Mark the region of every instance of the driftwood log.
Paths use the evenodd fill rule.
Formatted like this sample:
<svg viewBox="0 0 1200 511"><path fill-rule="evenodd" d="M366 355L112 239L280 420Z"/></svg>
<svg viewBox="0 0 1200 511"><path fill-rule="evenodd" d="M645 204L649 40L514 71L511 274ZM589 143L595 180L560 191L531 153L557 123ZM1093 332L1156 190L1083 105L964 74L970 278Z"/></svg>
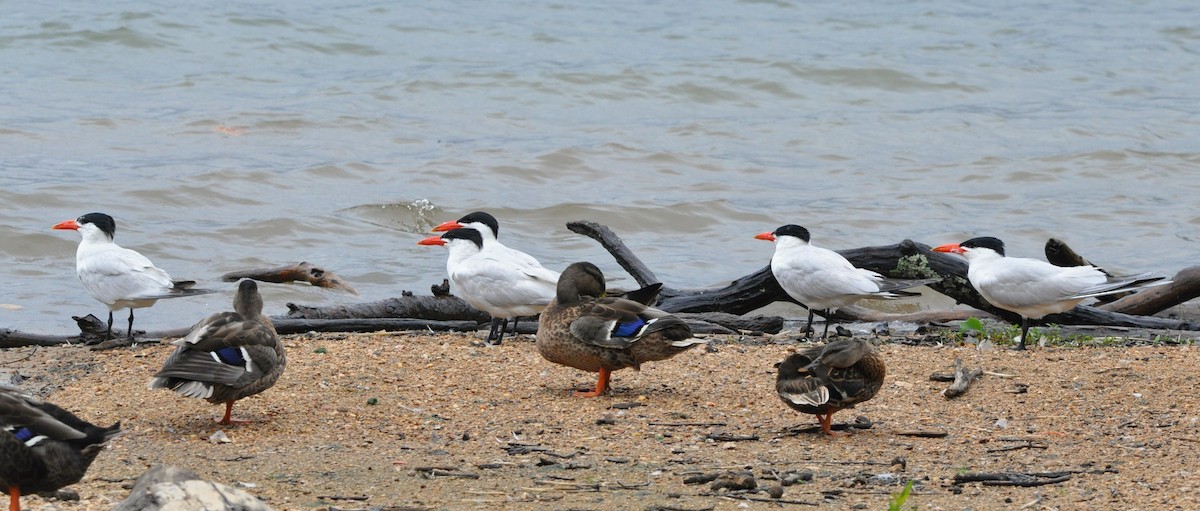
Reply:
<svg viewBox="0 0 1200 511"><path fill-rule="evenodd" d="M908 314L891 314L853 306L841 308L834 317L840 320L879 322L884 321L945 322L985 313L1013 322L1021 320L1016 314L990 306L970 285L966 278L967 263L962 257L931 251L929 246L908 239L896 244L838 251L855 265L894 278L943 278L929 287L977 310L925 311ZM288 303L288 314L273 319L280 334L314 331L449 330L474 330L487 323L490 317L454 296L417 296L406 292L404 296L375 302L315 308ZM720 288L684 290L663 285L657 308L686 316L697 332L753 332L778 333L782 327L782 318L745 318L741 316L777 301L796 303L777 283L767 265ZM1098 307L1083 305L1065 313L1049 315L1035 324L1088 325L1176 330L1200 330L1200 322L1148 316L1200 296L1200 266L1180 270L1171 284L1148 289ZM567 223L568 229L597 240L642 287L659 281L653 272L607 227L587 220ZM315 284L323 276L328 284L331 272L302 263L293 266L227 274L227 279L251 278L277 283L289 275ZM0 348L40 345L45 346L89 340L87 328L81 327L85 335L38 335L0 328ZM1059 240L1051 240L1046 249L1066 261L1086 261ZM144 334L150 338L175 337L186 334L187 327ZM522 334L536 331L536 322L529 320L519 324ZM435 288L442 294L447 286L444 282Z"/></svg>
<svg viewBox="0 0 1200 511"><path fill-rule="evenodd" d="M277 283L287 283L300 281L307 282L314 286L347 292L356 295L360 294L335 273L307 262L301 262L294 265L260 269L244 270L227 273L220 278L226 282L235 282L245 278L264 282Z"/></svg>
<svg viewBox="0 0 1200 511"><path fill-rule="evenodd" d="M971 286L966 277L967 263L962 257L932 251L930 246L910 240L905 240L897 244L837 251L857 267L874 271L892 278L921 278L942 277L943 281L928 286L958 302L1012 322L1020 323L1020 315L991 306ZM768 265L749 275L734 280L730 285L716 289L682 291L668 286L663 287L658 308L672 312L706 312L717 311L735 314L743 314L777 301L795 302L777 283ZM1097 325L1179 330L1200 330L1200 325L1185 321L1146 316L1169 307L1200 294L1200 282L1193 281L1190 288L1179 288L1173 293L1149 305L1132 309L1137 314L1127 312L1115 302L1105 309L1082 305L1068 312L1046 316L1034 324ZM597 240L641 284L657 280L611 230L594 222L578 221L567 223L569 229ZM882 312L869 321L887 320ZM837 319L863 320L852 315ZM859 310L847 307L838 314ZM1153 306L1159 310L1148 311Z"/></svg>
<svg viewBox="0 0 1200 511"><path fill-rule="evenodd" d="M982 368L969 369L965 368L961 359L956 357L954 364L955 368L953 382L949 387L943 390L942 394L945 399L952 399L958 397L967 392L972 382L981 376L984 372Z"/></svg>

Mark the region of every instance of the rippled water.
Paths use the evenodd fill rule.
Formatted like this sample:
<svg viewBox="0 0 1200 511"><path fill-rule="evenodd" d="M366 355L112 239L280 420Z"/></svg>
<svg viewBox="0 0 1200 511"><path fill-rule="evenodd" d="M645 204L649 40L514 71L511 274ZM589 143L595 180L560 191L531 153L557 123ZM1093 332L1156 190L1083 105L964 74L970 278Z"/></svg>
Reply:
<svg viewBox="0 0 1200 511"><path fill-rule="evenodd" d="M357 298L300 286L264 286L270 313L281 313L287 300L315 304L380 299L408 289L424 292L444 275L445 250L414 244L436 223L482 208L500 217L502 239L557 268L583 258L620 271L596 244L564 229L567 220L589 219L610 225L672 287L700 287L722 283L765 266L773 247L751 236L789 222L809 226L816 243L833 248L893 243L907 237L935 244L987 233L1007 240L1012 255L1039 256L1046 237L1059 236L1095 262L1119 269L1173 271L1196 263L1200 147L1200 4L1191 1L1022 3L996 8L992 2L939 1L828 3L768 1L662 3L510 2L413 5L368 1L338 5L303 0L222 7L151 2L7 4L0 20L0 155L0 259L3 263L0 327L61 334L73 329L69 315L103 312L73 276L75 233L48 230L57 221L100 210L118 218L117 242L141 251L177 278L196 278L227 293L165 302L137 315L141 328L175 328L227 306L234 285L213 281L227 271L308 260L340 273L363 294Z"/></svg>

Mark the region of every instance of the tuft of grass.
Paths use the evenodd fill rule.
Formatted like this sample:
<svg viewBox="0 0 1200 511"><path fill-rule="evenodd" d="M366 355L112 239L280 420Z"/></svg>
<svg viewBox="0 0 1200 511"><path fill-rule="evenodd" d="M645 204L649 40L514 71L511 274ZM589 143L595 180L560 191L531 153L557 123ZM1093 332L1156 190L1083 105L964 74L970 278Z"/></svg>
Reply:
<svg viewBox="0 0 1200 511"><path fill-rule="evenodd" d="M910 497L914 485L914 481L910 480L899 494L892 495L889 499L888 504L889 511L901 511L908 498Z"/></svg>

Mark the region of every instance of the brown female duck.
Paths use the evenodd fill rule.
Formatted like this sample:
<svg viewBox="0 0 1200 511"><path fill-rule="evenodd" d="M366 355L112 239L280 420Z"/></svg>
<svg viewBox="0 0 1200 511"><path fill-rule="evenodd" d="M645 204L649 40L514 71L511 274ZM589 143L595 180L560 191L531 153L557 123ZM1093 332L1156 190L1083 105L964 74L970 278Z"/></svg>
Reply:
<svg viewBox="0 0 1200 511"><path fill-rule="evenodd" d="M694 338L688 325L675 316L632 300L605 296L605 282L603 274L593 263L579 262L571 265L564 270L557 284L556 295L540 316L536 344L541 355L548 361L599 374L594 390L577 392L576 396L595 397L609 391L610 372L629 367L639 370L642 363L667 359L706 341Z"/></svg>
<svg viewBox="0 0 1200 511"><path fill-rule="evenodd" d="M225 425L233 424L231 412L235 401L261 392L273 386L283 372L286 364L284 348L268 318L262 314L263 301L253 280L241 280L233 302L234 311L213 314L194 326L187 336L174 342L178 347L166 360L163 367L148 384L149 388L167 388L185 396L205 399L212 403L226 403L225 416L218 423Z"/></svg>
<svg viewBox="0 0 1200 511"><path fill-rule="evenodd" d="M120 423L104 428L88 423L56 405L40 400L13 387L0 385L0 489L9 493L10 511L20 511L20 494L54 491L79 481L95 458L109 440L120 434Z"/></svg>
<svg viewBox="0 0 1200 511"><path fill-rule="evenodd" d="M779 365L776 386L779 397L790 407L800 412L817 415L823 433L835 435L831 428L831 418L833 413L871 399L881 388L886 372L884 361L875 347L865 340L852 338L838 340L791 355Z"/></svg>

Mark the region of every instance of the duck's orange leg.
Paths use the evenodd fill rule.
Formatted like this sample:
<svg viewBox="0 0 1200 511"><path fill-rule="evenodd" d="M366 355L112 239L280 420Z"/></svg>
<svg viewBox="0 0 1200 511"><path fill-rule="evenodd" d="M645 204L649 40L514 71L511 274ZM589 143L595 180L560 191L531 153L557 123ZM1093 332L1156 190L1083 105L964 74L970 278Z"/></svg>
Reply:
<svg viewBox="0 0 1200 511"><path fill-rule="evenodd" d="M839 409L832 409L829 413L822 415L818 414L818 419L821 423L821 432L831 436L840 436L844 434L832 431L832 415Z"/></svg>
<svg viewBox="0 0 1200 511"><path fill-rule="evenodd" d="M233 407L235 400L231 400L226 402L226 408L225 413L223 417L217 424L224 425L233 425L245 423L250 421L240 421L232 420L231 416Z"/></svg>
<svg viewBox="0 0 1200 511"><path fill-rule="evenodd" d="M20 511L20 491L18 486L14 485L10 485L8 489L8 493L10 498L10 511Z"/></svg>
<svg viewBox="0 0 1200 511"><path fill-rule="evenodd" d="M593 391L577 391L573 394L578 397L597 397L607 392L609 387L610 371L603 367L599 369L598 376L598 380Z"/></svg>

